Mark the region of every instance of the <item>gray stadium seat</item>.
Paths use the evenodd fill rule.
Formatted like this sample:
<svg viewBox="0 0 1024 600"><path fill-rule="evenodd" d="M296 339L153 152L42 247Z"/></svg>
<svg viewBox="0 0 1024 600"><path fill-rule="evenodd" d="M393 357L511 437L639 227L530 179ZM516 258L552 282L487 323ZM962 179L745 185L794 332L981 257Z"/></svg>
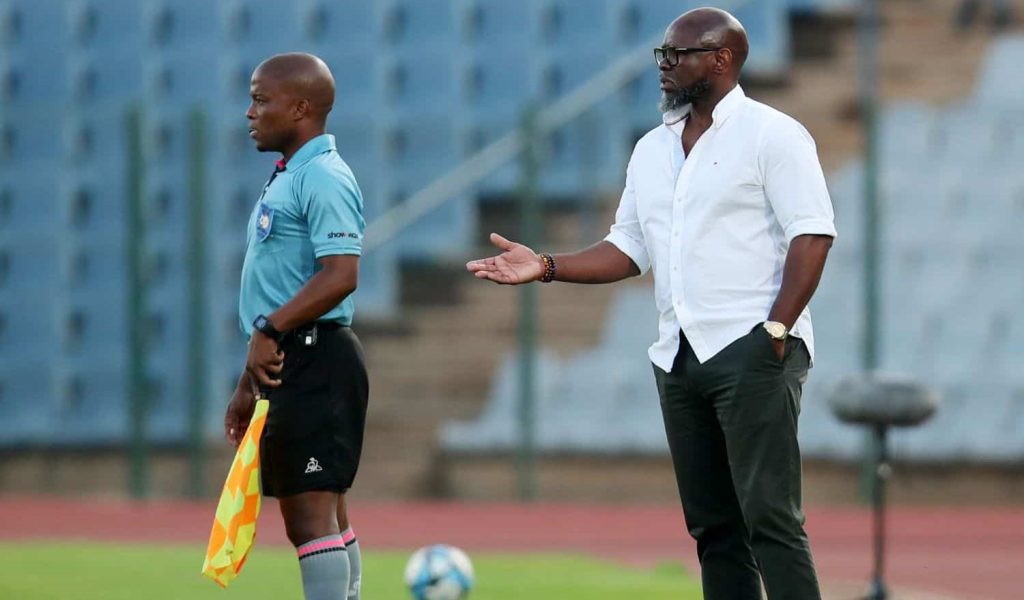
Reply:
<svg viewBox="0 0 1024 600"><path fill-rule="evenodd" d="M1024 35L1018 34L1001 36L992 45L985 60L978 81L974 97L975 103L990 108L1019 109L1024 101L1024 85L1018 78L1011 75L1019 70L1019 66L1024 59Z"/></svg>
<svg viewBox="0 0 1024 600"><path fill-rule="evenodd" d="M516 407L518 403L518 358L512 354L503 361L493 382L484 411L472 422L448 422L442 428L440 436L443 448L455 451L481 451L510 450L516 447L518 440L517 434L518 420ZM557 356L549 350L542 349L536 356L536 402L535 419L538 429L538 442L551 440L550 434L546 433L549 427L562 425L545 417L548 413L561 399L557 374L560 369L560 362Z"/></svg>
<svg viewBox="0 0 1024 600"><path fill-rule="evenodd" d="M878 127L880 157L882 161L898 161L913 164L920 164L928 160L935 152L937 120L936 109L920 103L905 102L885 107L881 112Z"/></svg>
<svg viewBox="0 0 1024 600"><path fill-rule="evenodd" d="M823 376L820 361L825 361L825 349L815 350L821 357L812 371L801 402L798 436L800 441L802 454L805 458L815 458L842 461L853 461L859 456L864 446L864 434L856 429L844 425L833 416L826 400L831 392L831 386L838 378L837 373L846 373L850 365L844 365L844 369L833 369L833 376Z"/></svg>
<svg viewBox="0 0 1024 600"><path fill-rule="evenodd" d="M646 286L624 286L616 292L608 314L601 337L601 347L610 353L627 352L640 351L646 357L646 349L658 339L658 314L654 299L653 288Z"/></svg>

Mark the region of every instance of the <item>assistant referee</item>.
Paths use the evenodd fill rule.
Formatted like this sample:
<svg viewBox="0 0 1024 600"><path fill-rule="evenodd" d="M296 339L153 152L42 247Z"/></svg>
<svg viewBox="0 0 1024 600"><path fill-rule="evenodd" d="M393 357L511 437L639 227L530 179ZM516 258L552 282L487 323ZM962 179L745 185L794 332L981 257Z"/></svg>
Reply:
<svg viewBox="0 0 1024 600"><path fill-rule="evenodd" d="M360 461L368 398L368 382L361 345L350 329L364 227L362 195L351 171L337 152L334 137L325 133L326 117L334 105L335 83L328 66L316 56L296 53L273 56L257 67L251 78L251 103L246 114L257 150L282 154L251 213L247 228L247 247L242 271L239 310L241 328L249 338L247 362L225 415L225 434L234 445L240 443L259 394L269 399L269 411L261 443L262 494L278 498L288 537L296 547L306 600L359 599L361 567L359 548L346 516L345 493L352 485Z"/></svg>

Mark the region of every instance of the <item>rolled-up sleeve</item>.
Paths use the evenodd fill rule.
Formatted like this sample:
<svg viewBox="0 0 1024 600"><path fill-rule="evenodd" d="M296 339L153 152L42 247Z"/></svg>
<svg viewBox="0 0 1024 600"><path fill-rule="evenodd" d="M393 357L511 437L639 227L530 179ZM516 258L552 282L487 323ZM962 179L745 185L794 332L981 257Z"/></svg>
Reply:
<svg viewBox="0 0 1024 600"><path fill-rule="evenodd" d="M767 126L762 137L759 154L759 165L766 195L783 230L787 239L791 241L797 236L811 234L835 237L834 212L813 139L803 126L788 117L780 117Z"/></svg>
<svg viewBox="0 0 1024 600"><path fill-rule="evenodd" d="M637 212L636 196L633 183L632 160L627 167L625 187L616 214L615 221L605 239L630 258L639 270L641 275L645 274L650 268L650 261Z"/></svg>

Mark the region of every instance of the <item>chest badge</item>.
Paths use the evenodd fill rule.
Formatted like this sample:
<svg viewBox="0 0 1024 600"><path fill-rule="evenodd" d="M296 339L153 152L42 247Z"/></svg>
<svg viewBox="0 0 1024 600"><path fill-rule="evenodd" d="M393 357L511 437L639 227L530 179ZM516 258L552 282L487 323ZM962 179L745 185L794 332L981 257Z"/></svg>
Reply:
<svg viewBox="0 0 1024 600"><path fill-rule="evenodd" d="M259 241L264 241L270 234L273 221L274 209L261 202L258 208L258 212L256 220L256 236Z"/></svg>

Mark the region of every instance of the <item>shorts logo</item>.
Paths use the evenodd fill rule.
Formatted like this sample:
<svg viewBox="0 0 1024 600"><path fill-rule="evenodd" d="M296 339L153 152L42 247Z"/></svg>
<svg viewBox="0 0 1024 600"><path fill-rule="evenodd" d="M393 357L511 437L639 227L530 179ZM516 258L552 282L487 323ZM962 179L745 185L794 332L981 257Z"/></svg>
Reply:
<svg viewBox="0 0 1024 600"><path fill-rule="evenodd" d="M306 467L305 474L311 474L309 473L319 472L323 470L318 461L314 457L310 457Z"/></svg>

